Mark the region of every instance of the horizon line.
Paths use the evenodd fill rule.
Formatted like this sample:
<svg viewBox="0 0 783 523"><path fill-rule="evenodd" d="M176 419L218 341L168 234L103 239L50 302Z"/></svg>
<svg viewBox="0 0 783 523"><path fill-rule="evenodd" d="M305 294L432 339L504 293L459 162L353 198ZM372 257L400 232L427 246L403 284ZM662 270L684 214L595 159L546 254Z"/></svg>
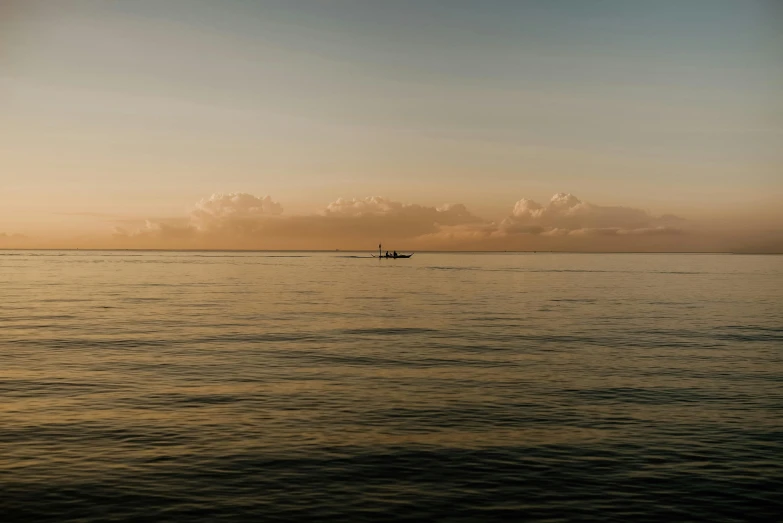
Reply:
<svg viewBox="0 0 783 523"><path fill-rule="evenodd" d="M275 252L314 253L374 253L375 249L371 250L341 249L328 250L324 249L157 249L135 248L47 248L0 248L0 251L33 251L88 252L219 252L252 253ZM783 253L718 251L570 251L566 250L558 251L536 250L419 250L410 252L420 254L568 254L668 254L691 255L697 254L706 255L759 255L768 256L783 255Z"/></svg>

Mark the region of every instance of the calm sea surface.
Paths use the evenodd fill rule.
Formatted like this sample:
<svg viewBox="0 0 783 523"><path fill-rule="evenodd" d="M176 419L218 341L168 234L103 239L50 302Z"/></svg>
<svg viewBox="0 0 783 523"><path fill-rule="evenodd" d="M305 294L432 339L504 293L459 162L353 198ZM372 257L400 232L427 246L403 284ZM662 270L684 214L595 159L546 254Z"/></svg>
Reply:
<svg viewBox="0 0 783 523"><path fill-rule="evenodd" d="M346 253L40 252L0 251L0 521L363 521L668 520L779 521L783 510L783 257L714 255L419 254L408 260L373 260Z"/></svg>

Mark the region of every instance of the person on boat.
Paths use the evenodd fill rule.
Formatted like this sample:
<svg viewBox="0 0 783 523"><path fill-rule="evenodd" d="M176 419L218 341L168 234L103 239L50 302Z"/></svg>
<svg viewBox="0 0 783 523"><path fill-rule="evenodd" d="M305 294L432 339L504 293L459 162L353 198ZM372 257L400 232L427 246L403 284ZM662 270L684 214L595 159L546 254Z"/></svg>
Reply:
<svg viewBox="0 0 783 523"><path fill-rule="evenodd" d="M393 258L397 258L398 256L397 252L395 251L397 250L393 251Z"/></svg>
<svg viewBox="0 0 783 523"><path fill-rule="evenodd" d="M389 251L386 251L385 256L387 258L391 257L390 256L390 255Z"/></svg>

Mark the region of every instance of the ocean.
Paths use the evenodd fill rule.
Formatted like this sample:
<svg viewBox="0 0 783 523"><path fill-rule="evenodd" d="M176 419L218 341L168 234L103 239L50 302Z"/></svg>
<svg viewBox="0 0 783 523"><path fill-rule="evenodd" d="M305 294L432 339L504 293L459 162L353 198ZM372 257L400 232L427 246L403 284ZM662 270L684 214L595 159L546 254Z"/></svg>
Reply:
<svg viewBox="0 0 783 523"><path fill-rule="evenodd" d="M408 260L377 260L364 253L252 252L0 251L0 521L17 521L444 521L779 521L783 510L783 256L651 254L418 253Z"/></svg>

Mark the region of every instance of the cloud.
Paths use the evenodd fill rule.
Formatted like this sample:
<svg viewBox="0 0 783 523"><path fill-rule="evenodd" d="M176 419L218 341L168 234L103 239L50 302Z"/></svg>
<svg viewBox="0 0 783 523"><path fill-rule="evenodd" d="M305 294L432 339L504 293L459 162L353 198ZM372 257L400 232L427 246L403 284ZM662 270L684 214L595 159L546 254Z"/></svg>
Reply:
<svg viewBox="0 0 783 523"><path fill-rule="evenodd" d="M151 241L166 240L186 240L194 238L197 234L197 229L186 220L180 219L171 219L169 220L146 220L144 226L133 231L129 231L125 228L121 227L115 227L113 233L113 237L118 240L127 240L131 239L140 241L147 240Z"/></svg>
<svg viewBox="0 0 783 523"><path fill-rule="evenodd" d="M549 250L608 251L680 250L694 246L681 238L688 233L682 228L686 223L683 219L670 215L654 216L644 210L623 206L602 206L584 202L572 194L557 193L545 206L528 198L519 199L511 210L511 214L498 224L488 222L472 223L444 227L419 239L440 248L507 250Z"/></svg>
<svg viewBox="0 0 783 523"><path fill-rule="evenodd" d="M0 248L73 248L228 249L316 249L367 250L379 245L398 250L494 250L608 252L614 251L643 252L678 251L783 252L783 232L776 225L772 230L759 228L759 224L746 224L687 221L673 215L656 215L634 207L599 205L583 201L569 193L557 193L545 205L524 197L508 208L508 216L499 222L485 220L473 214L463 203L452 203L434 206L405 203L378 196L362 198L339 198L312 214L288 216L283 214L283 206L271 197L242 193L213 194L199 201L180 216L161 218L133 218L118 215L112 222L117 226L112 234L91 234L69 238L43 232L31 238L9 233L0 233Z"/></svg>
<svg viewBox="0 0 783 523"><path fill-rule="evenodd" d="M228 224L240 223L244 224L268 217L282 214L284 208L277 202L273 201L270 196L259 197L246 193L227 193L225 194L213 194L210 198L204 199L197 203L195 208L191 213L191 220L194 227L199 230L210 230L224 227Z"/></svg>
<svg viewBox="0 0 783 523"><path fill-rule="evenodd" d="M358 200L354 198L350 199L339 198L327 206L324 212L328 215L350 216L381 215L395 213L399 213L408 206L399 202L391 201L381 197L374 196Z"/></svg>
<svg viewBox="0 0 783 523"><path fill-rule="evenodd" d="M444 204L436 207L398 202L381 197L375 196L362 199L339 199L329 204L321 214L303 217L280 225L296 228L296 232L307 235L311 231L317 231L325 238L333 238L332 242L348 241L357 243L361 242L394 240L414 244L418 238L437 233L445 228L471 224L480 224L484 220L472 214L463 204Z"/></svg>
<svg viewBox="0 0 783 523"><path fill-rule="evenodd" d="M507 218L498 223L485 220L471 213L465 205L456 203L433 206L405 203L378 196L362 198L340 198L328 204L319 213L284 217L282 205L268 196L260 197L244 193L216 194L197 203L189 213L179 218L149 220L131 233L126 229L115 229L115 246L154 248L235 249L371 249L380 242L396 249L535 250L628 250L632 251L692 249L696 245L683 227L686 222L672 215L655 216L643 210L624 206L603 206L585 202L570 194L558 193L545 206L528 198L517 201Z"/></svg>
<svg viewBox="0 0 783 523"><path fill-rule="evenodd" d="M481 219L471 214L463 204L446 204L436 207L430 207L413 204L407 204L393 201L377 196L360 199L346 199L340 198L327 206L324 212L325 216L353 217L382 216L391 218L416 219L424 223L446 225L455 225L480 222Z"/></svg>
<svg viewBox="0 0 783 523"><path fill-rule="evenodd" d="M318 214L284 217L282 206L269 196L259 197L244 193L214 194L198 203L186 218L165 220L149 220L141 227L129 232L126 228L115 228L113 236L116 242L152 247L163 243L175 248L303 248L361 248L378 241L395 240L409 240L436 233L443 228L483 222L461 204L446 204L434 207L403 203L376 196L359 199L339 199L329 204Z"/></svg>
<svg viewBox="0 0 783 523"><path fill-rule="evenodd" d="M682 223L683 219L670 215L656 217L643 210L624 206L602 206L584 202L571 194L557 192L545 206L532 200L523 198L516 203L510 216L503 221L500 226L501 232L508 235L521 234L535 234L554 237L563 236L614 236L637 235L637 236L679 234L683 232L677 225Z"/></svg>
<svg viewBox="0 0 783 523"><path fill-rule="evenodd" d="M134 240L138 242L153 243L157 241L168 241L204 244L211 240L222 238L230 240L257 235L263 231L265 220L281 215L284 208L269 196L260 197L246 193L217 193L198 202L186 218L146 220L144 226L133 231L129 231L122 227L115 227L113 237L117 240ZM187 245L195 247L199 245Z"/></svg>

